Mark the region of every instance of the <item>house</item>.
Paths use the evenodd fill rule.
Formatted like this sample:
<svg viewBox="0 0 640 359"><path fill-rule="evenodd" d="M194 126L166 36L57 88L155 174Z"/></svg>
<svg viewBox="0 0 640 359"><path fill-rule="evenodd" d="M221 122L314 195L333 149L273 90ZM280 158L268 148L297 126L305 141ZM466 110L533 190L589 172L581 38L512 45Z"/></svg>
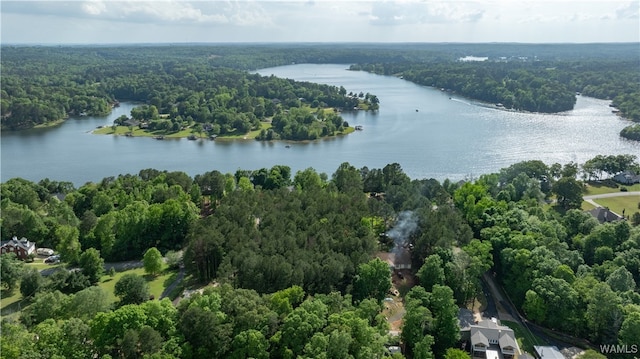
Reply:
<svg viewBox="0 0 640 359"><path fill-rule="evenodd" d="M534 347L536 358L541 359L565 359L564 355L560 352L556 346L534 346Z"/></svg>
<svg viewBox="0 0 640 359"><path fill-rule="evenodd" d="M589 213L601 223L605 223L617 221L623 219L621 216L611 211L607 208L599 207L597 207L593 209L588 211Z"/></svg>
<svg viewBox="0 0 640 359"><path fill-rule="evenodd" d="M15 253L16 257L20 259L27 259L31 254L35 255L36 249L35 242L30 242L24 237L19 240L14 236L12 239L3 243L0 248L0 254L11 253Z"/></svg>
<svg viewBox="0 0 640 359"><path fill-rule="evenodd" d="M501 326L496 318L481 320L480 322L461 329L461 336L462 340L470 344L471 357L492 359L496 358L513 359L520 351L516 342L515 335L512 329L506 326Z"/></svg>
<svg viewBox="0 0 640 359"><path fill-rule="evenodd" d="M631 171L624 171L615 175L613 178L613 180L619 183L624 184L631 185L636 183L640 183L640 175L638 175Z"/></svg>

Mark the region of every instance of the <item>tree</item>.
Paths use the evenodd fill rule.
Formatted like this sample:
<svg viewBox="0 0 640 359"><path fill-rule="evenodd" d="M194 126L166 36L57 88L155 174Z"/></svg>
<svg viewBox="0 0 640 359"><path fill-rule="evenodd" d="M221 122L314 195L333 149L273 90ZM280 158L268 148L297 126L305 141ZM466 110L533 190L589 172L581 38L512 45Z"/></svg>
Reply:
<svg viewBox="0 0 640 359"><path fill-rule="evenodd" d="M425 259L424 263L421 267L416 274L420 281L420 285L428 291L431 291L432 287L437 284L442 285L446 282L445 281L444 264L440 256L436 254L432 254Z"/></svg>
<svg viewBox="0 0 640 359"><path fill-rule="evenodd" d="M430 308L435 320L432 332L434 336L435 342L433 349L434 354L438 357L444 355L446 349L454 346L460 337L457 315L458 309L453 296L453 290L447 286L435 285L433 287L430 303Z"/></svg>
<svg viewBox="0 0 640 359"><path fill-rule="evenodd" d="M445 354L444 359L470 359L470 355L466 352L462 350L453 348L450 348L446 350Z"/></svg>
<svg viewBox="0 0 640 359"><path fill-rule="evenodd" d="M433 359L434 355L431 348L434 344L434 337L430 335L425 335L422 340L419 341L415 346L413 350L413 359Z"/></svg>
<svg viewBox="0 0 640 359"><path fill-rule="evenodd" d="M24 298L28 298L36 294L41 288L43 286L44 280L42 276L38 270L34 268L29 268L24 271L21 278L20 287L20 292Z"/></svg>
<svg viewBox="0 0 640 359"><path fill-rule="evenodd" d="M633 276L623 265L614 271L608 276L606 281L613 290L617 292L624 292L630 290L634 290L636 286Z"/></svg>
<svg viewBox="0 0 640 359"><path fill-rule="evenodd" d="M93 248L89 248L80 255L79 264L83 274L88 277L91 283L97 283L104 272L104 260L100 257L100 253L97 249Z"/></svg>
<svg viewBox="0 0 640 359"><path fill-rule="evenodd" d="M554 183L552 187L552 191L557 197L558 204L562 207L566 209L580 208L582 201L582 185L575 178L567 177L563 177Z"/></svg>
<svg viewBox="0 0 640 359"><path fill-rule="evenodd" d="M71 317L75 317L87 321L93 318L98 312L108 312L111 308L111 301L107 292L103 289L97 286L91 286L76 293L72 297L68 306L68 312Z"/></svg>
<svg viewBox="0 0 640 359"><path fill-rule="evenodd" d="M24 263L18 259L14 253L8 253L0 255L0 275L2 287L10 293L14 290L18 281L22 275Z"/></svg>
<svg viewBox="0 0 640 359"><path fill-rule="evenodd" d="M381 302L386 296L391 287L390 274L390 270L388 264L378 258L376 258L366 263L361 264L358 269L358 273L355 278L354 283L354 299L361 300L368 298L374 298Z"/></svg>
<svg viewBox="0 0 640 359"><path fill-rule="evenodd" d="M262 333L254 329L250 329L242 332L235 336L231 345L232 347L230 358L235 359L251 358L260 359L269 359L268 347L269 349L269 343Z"/></svg>
<svg viewBox="0 0 640 359"><path fill-rule="evenodd" d="M144 254L143 259L143 263L145 272L153 276L157 276L158 273L162 270L163 262L163 258L160 252L157 248L153 247L147 250Z"/></svg>
<svg viewBox="0 0 640 359"><path fill-rule="evenodd" d="M638 338L640 338L640 312L635 312L629 313L623 322L618 334L618 339L620 344L625 344L629 345L637 343Z"/></svg>
<svg viewBox="0 0 640 359"><path fill-rule="evenodd" d="M587 298L587 309L585 313L586 324L589 330L589 336L594 342L601 343L615 343L622 313L620 306L620 299L613 290L605 283L599 282L591 291L591 296Z"/></svg>
<svg viewBox="0 0 640 359"><path fill-rule="evenodd" d="M79 232L78 228L65 225L61 225L56 228L55 233L55 237L57 238L58 242L57 250L60 254L62 261L72 264L76 264L79 258L81 250L81 246L79 240Z"/></svg>
<svg viewBox="0 0 640 359"><path fill-rule="evenodd" d="M124 275L115 285L114 294L120 298L120 305L133 304L139 304L149 299L149 289L147 283L143 277L134 273L130 273Z"/></svg>

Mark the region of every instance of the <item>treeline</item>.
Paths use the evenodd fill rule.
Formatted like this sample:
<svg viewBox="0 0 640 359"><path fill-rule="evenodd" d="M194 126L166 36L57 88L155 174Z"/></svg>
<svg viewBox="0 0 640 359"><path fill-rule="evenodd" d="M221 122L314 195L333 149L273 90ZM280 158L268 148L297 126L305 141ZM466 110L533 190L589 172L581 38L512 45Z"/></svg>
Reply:
<svg viewBox="0 0 640 359"><path fill-rule="evenodd" d="M251 341L268 353L261 357L314 356L330 347L365 357L384 352L384 344L404 344L406 357L441 357L458 341L454 307L466 305L481 293L480 278L487 270L494 270L513 301L531 321L602 344L628 343L640 327L640 212L629 207L629 220L602 224L580 209L585 184L577 178L604 178L639 166L635 155L597 156L583 164L547 165L539 161L525 161L467 183L408 178L398 163L379 168L356 168L345 162L330 176L309 169L292 174L287 165L226 174L214 171L191 177L181 172L142 171L137 175L123 175L75 188L69 183L46 180L36 183L14 178L2 184L2 237L21 236L56 249L67 263L79 262L81 272L63 272L46 285L33 270L20 278L8 271L14 263L2 255L2 286L11 278L18 279L33 302L24 313L23 325L3 323L3 345L18 353L48 353L43 346L70 325L79 330L79 337L92 339L81 352L130 356L162 352L168 358L228 357ZM132 305L121 296L121 308L113 310L107 303L87 306L67 305L95 282L90 270L101 260L139 259L152 246L163 251L183 249L187 273L198 282L224 284L175 308L165 302L154 301ZM414 226L404 239L419 285L412 288L404 280L397 285L408 307L401 338L386 338L386 322L380 318L381 303L390 288L388 263L372 258L378 250L388 251L395 245L385 233L410 221ZM14 345L35 332L43 339L17 350ZM331 341L336 327L347 334L333 345ZM142 350L149 337L158 345ZM62 350L64 344L47 350Z"/></svg>
<svg viewBox="0 0 640 359"><path fill-rule="evenodd" d="M139 49L134 53L107 48L7 48L3 51L2 114L2 126L6 129L21 129L65 118L70 115L105 115L118 100L138 101L147 105L144 109L132 111L131 116L136 123L145 122L149 129L169 132L196 125L204 126L210 134L244 133L260 128L260 123L281 112L300 107L350 109L363 104L372 105L371 99L348 95L345 88L282 79L213 66L203 52L195 59L176 55L155 57L156 49ZM286 134L277 133L280 137L289 138ZM128 119L120 119L123 124Z"/></svg>
<svg viewBox="0 0 640 359"><path fill-rule="evenodd" d="M471 98L492 103L500 103L507 108L538 112L559 112L573 109L575 102L575 92L588 96L604 99L613 100L613 106L619 109L624 117L637 121L640 114L640 103L637 95L640 90L640 75L637 70L640 65L635 55L629 54L618 59L586 59L577 61L570 59L547 61L530 58L491 57L488 61L476 62L461 62L453 60L434 63L396 62L363 63L352 65L351 70L362 70L379 74L400 76L407 80L423 85L446 89Z"/></svg>

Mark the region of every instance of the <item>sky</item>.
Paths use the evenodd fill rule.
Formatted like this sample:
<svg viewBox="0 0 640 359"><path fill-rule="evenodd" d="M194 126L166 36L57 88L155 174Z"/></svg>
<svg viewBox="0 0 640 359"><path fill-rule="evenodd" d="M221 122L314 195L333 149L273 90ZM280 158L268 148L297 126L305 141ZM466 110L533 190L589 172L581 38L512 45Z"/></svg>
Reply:
<svg viewBox="0 0 640 359"><path fill-rule="evenodd" d="M132 1L93 0L51 1L4 1L0 2L1 44L88 44L230 42L468 42L474 43L497 42L546 43L640 42L640 0L534 0L530 1L510 0L391 0L387 1L341 0L307 0L303 1L243 0L186 1L180 0Z"/></svg>

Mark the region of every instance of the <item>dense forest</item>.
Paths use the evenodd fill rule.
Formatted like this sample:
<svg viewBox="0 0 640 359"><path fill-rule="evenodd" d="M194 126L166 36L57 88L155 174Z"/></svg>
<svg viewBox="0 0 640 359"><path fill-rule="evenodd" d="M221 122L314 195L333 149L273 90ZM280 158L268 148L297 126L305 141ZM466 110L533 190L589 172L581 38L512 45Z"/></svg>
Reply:
<svg viewBox="0 0 640 359"><path fill-rule="evenodd" d="M421 84L445 89L475 99L501 105L511 109L540 112L558 112L573 109L576 93L611 100L622 116L636 121L640 120L640 78L637 51L633 44L535 45L509 44L305 44L265 44L261 45L240 45L140 46L133 51L130 46L112 47L13 47L3 46L1 102L2 129L20 129L51 123L70 116L103 115L119 100L139 101L147 105L146 109L132 114L136 121L128 123L151 122L143 126L158 135L173 133L185 128L212 135L245 133L250 130L263 130L257 138L262 140L279 139L313 139L338 133L346 124L334 118L325 118L323 108L349 109L358 108L376 110L379 100L373 95L347 95L346 89L253 75L244 71L294 63L351 63L353 68L388 75L394 75ZM287 117L287 126L261 127L260 121L269 121L277 112ZM308 116L287 116L286 110L299 107L312 109L314 119ZM488 57L486 62L463 62L459 59L469 55ZM632 139L630 127L621 135Z"/></svg>
<svg viewBox="0 0 640 359"><path fill-rule="evenodd" d="M86 51L82 60L70 64L66 59L84 55L52 48L53 53L38 57L36 49L8 48L3 52L2 123L4 129L20 129L61 119L69 115L104 115L120 100L136 101L146 104L133 110L130 117L117 119L115 125L143 127L156 134L169 134L189 127L195 132L206 132L211 135L240 134L261 129L261 121L269 121L276 115L287 117L288 125L271 127L271 138L292 139L310 139L333 135L344 130L349 125L337 114L322 109L350 110L360 106L374 111L377 107L377 98L372 95L348 95L345 88L292 81L271 76L267 77L235 70L213 66L204 58L186 61L142 59L135 55L125 58L110 59L107 54ZM308 116L293 116L288 114L289 109L307 108Z"/></svg>
<svg viewBox="0 0 640 359"><path fill-rule="evenodd" d="M396 162L381 168L356 168L345 162L330 176L310 168L293 174L287 165L223 174L215 170L191 177L183 173L149 169L75 187L70 183L45 179L36 183L17 178L1 184L2 239L24 236L44 247L54 248L68 267L46 278L11 255L1 255L3 296L19 289L24 298L22 311L11 320L2 320L2 353L7 358L95 357L158 358L300 358L343 357L366 358L390 355L385 347L401 344L404 349L396 358L456 357L458 343L457 308L471 303L480 293L480 276L492 269L522 314L535 323L598 344L631 343L640 329L640 208L628 208L628 220L603 224L581 209L586 180L605 181L615 174L640 167L634 155L598 156L582 164L549 164L528 160L471 181L456 183L431 179L410 179ZM195 285L216 284L179 302L150 299L143 276L125 274L115 285L116 303L110 302L104 290L94 284L109 276L102 271L103 262L140 259L162 254L176 266L175 253L183 249L186 273ZM374 257L395 247L387 234L409 221L415 224L405 237L418 285L398 284L407 310L400 336L390 335L382 303L391 287L389 264Z"/></svg>

